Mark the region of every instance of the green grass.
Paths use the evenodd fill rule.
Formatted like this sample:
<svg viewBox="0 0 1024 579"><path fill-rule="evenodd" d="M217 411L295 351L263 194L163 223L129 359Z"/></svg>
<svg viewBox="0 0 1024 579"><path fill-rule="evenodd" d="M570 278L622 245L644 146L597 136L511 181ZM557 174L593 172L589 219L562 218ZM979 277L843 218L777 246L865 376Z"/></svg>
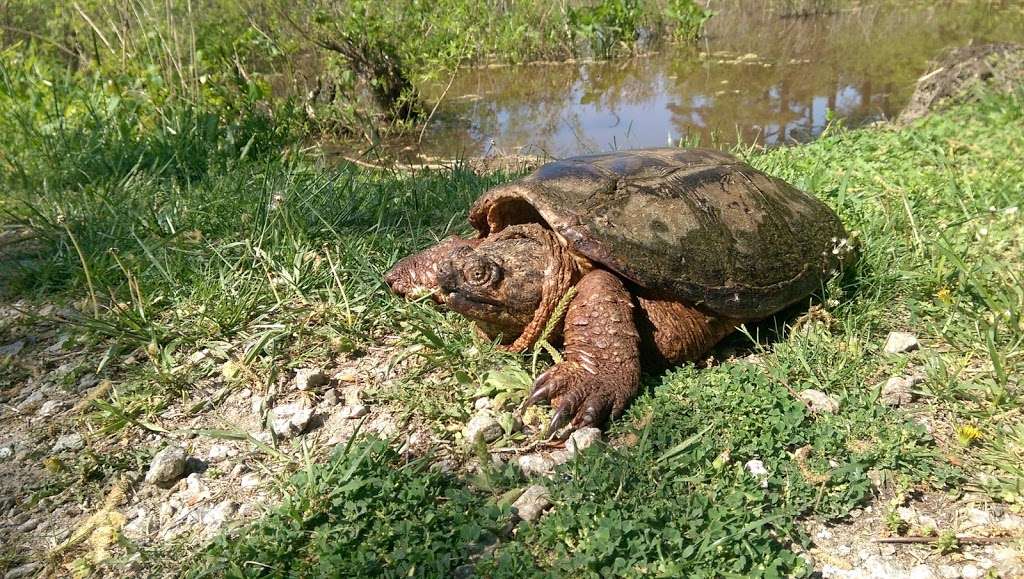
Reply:
<svg viewBox="0 0 1024 579"><path fill-rule="evenodd" d="M793 547L810 543L798 522L811 515L836 520L873 497L866 471L883 469L907 487L950 490L979 489L1002 501L1021 502L1020 378L1024 369L1021 278L1024 184L1024 95L990 95L904 129L831 130L812 145L748 154L750 162L813 192L835 207L858 241L861 259L820 293L826 320L768 342L735 338L732 344L757 351L760 363L734 359L704 370L689 366L645 379L645 391L610 431L621 447L593 449L567 465L548 484L556 508L540 521L507 534L509 493L527 484L508 466L448 475L431 470L429 457L410 462L379 441L361 440L326 462L303 466L285 486L282 505L253 526L217 541L194 564L196 574L313 576L386 570L396 575L442 575L469 563L482 575L802 575L809 572ZM440 445L470 461L474 451L461 448L458 431L471 412L473 392L504 393L510 408L523 396L533 359L504 354L476 338L465 320L387 294L380 275L395 259L452 232L466 232L465 211L474 197L508 176L481 177L459 169L410 175L323 166L296 145L302 133L284 108L272 113L200 90L187 97L141 91L128 99L25 53L4 51L0 103L3 225L29 233L30 240L5 253L0 282L4 300L76 301L80 314L71 327L81 347L98 352L102 372L117 385L86 420L111 436L156 421L170 403L203 401L194 384L206 378L271 393L279 373L292 366L363 355L386 342L399 378L373 395L431 427ZM879 385L910 367L925 372L917 411L945 418L930 435L901 411L878 403ZM885 356L880 350L888 330L915 331L925 348L907 356ZM820 389L840 402L836 414L813 416L790 392ZM126 457L88 469L82 479L103 479L137 461ZM767 487L743 468L753 458L768 468ZM982 432L968 447L958 442L957 429L971 424ZM190 354L206 348L217 363L185 364ZM775 334L770 323L750 331Z"/></svg>

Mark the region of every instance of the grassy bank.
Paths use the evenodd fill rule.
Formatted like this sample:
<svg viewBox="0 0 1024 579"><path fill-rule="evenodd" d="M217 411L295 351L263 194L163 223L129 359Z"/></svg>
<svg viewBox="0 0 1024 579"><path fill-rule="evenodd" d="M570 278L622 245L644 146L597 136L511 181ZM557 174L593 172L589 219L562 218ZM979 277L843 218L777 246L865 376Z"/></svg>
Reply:
<svg viewBox="0 0 1024 579"><path fill-rule="evenodd" d="M70 4L45 0L20 0L0 11L0 47L30 53L47 66L74 74L85 82L105 83L107 94L132 101L143 91L159 102L184 95L198 102L211 95L217 104L242 107L257 101L279 113L286 102L298 106L292 113L312 130L378 139L381 133L400 132L423 120L433 103L424 102L419 92L425 83L446 81L459 67L490 62L512 63L585 57L608 58L631 54L655 44L696 39L710 14L691 0L601 0L597 2L525 2L446 0L435 2L375 1L286 3L275 0L240 3L213 0L196 3L137 0L117 5L97 0Z"/></svg>
<svg viewBox="0 0 1024 579"><path fill-rule="evenodd" d="M202 81L198 69L172 78L160 73L106 77L82 75L33 52L8 48L3 55L0 119L4 237L0 289L7 303L71 302L76 310L66 329L74 347L90 354L89 369L114 384L82 418L81 427L112 452L77 457L99 462L83 480L78 465L55 469L43 490L54 495L83 481L94 494L135 464L126 458L172 407L201 408L210 401L209 386L283 398L290 369L373 357L394 376L363 395L429 431L434 452L465 467L443 475L428 455L411 459L378 442L361 440L323 460L299 445L280 444L291 480L281 486L282 505L253 526L215 542L193 566L213 574L313 575L391 570L397 575L439 575L472 563L481 575L566 574L687 575L808 573L797 552L812 541L798 522L805 517L840 519L878 493L900 496L927 489L980 491L1020 504L1022 428L1019 413L1024 334L1020 273L1024 227L1019 211L1024 192L1023 96L996 94L899 131L834 129L812 145L748 154L752 163L822 197L858 235L862 258L846 276L829 284L820 309L780 336L765 324L754 343L739 336L731 343L741 354L705 369L689 366L645 379L645 392L610 430L615 446L594 449L564 466L548 484L555 507L551 514L508 535L509 498L527 483L510 464L472 468L482 449L466 449L460 433L479 394L504 398L507 411L523 398L534 361L501 353L476 338L465 320L387 295L380 275L396 258L452 232L465 232L465 210L475 197L507 176L481 176L459 169L410 175L323 166L296 145L305 127L287 107L267 109L259 80L238 73L229 84ZM922 374L914 405L899 410L879 403L879 388L889 376ZM890 329L916 332L924 348L909 355L886 356L880 347ZM838 412L814 415L792 394L808 388L824 391L838 402ZM142 552L148 562L176 567L183 558L173 545ZM3 388L14 388L33 376L27 367L4 360ZM768 478L754 477L744 465L761 460ZM510 431L496 446L525 443ZM115 573L123 559L102 560ZM873 488L867 473L885 482Z"/></svg>

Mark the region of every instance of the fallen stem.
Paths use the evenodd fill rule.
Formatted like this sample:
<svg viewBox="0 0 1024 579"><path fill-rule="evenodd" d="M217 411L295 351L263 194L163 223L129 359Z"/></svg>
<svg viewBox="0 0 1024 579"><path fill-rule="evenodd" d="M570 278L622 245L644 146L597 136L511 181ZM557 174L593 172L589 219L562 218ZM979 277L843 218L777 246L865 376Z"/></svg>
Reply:
<svg viewBox="0 0 1024 579"><path fill-rule="evenodd" d="M920 544L933 543L940 540L940 536L907 536L905 537L888 537L875 539L874 542L888 544ZM1010 542L1016 540L1018 537L985 537L957 536L956 539L959 544L989 544Z"/></svg>

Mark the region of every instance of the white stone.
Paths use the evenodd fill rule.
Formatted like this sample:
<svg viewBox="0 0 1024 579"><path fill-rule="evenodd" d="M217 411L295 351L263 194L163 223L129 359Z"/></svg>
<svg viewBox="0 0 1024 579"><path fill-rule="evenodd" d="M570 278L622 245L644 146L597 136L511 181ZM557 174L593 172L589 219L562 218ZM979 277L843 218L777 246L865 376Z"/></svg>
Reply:
<svg viewBox="0 0 1024 579"><path fill-rule="evenodd" d="M890 406L899 406L907 404L913 401L914 397L912 389L915 383L914 379L902 377L890 377L883 386L880 393L880 397L883 403Z"/></svg>
<svg viewBox="0 0 1024 579"><path fill-rule="evenodd" d="M909 579L939 579L938 575L933 570L930 566L923 564L919 564L910 569L909 575Z"/></svg>
<svg viewBox="0 0 1024 579"><path fill-rule="evenodd" d="M258 475L254 473L249 473L242 476L240 482L240 486L247 489L250 488L254 488L260 485L261 481Z"/></svg>
<svg viewBox="0 0 1024 579"><path fill-rule="evenodd" d="M157 530L158 526L155 520L145 508L141 507L136 510L133 518L123 528L123 532L126 537L134 541L138 541L148 537Z"/></svg>
<svg viewBox="0 0 1024 579"><path fill-rule="evenodd" d="M336 390L332 388L327 390L323 395L322 404L327 407L331 407L337 405L339 401L339 398Z"/></svg>
<svg viewBox="0 0 1024 579"><path fill-rule="evenodd" d="M81 450L84 446L84 440L81 434L77 433L72 433L60 436L52 448L52 453L58 453L67 450Z"/></svg>
<svg viewBox="0 0 1024 579"><path fill-rule="evenodd" d="M936 519L930 516L926 515L921 515L918 517L917 526L922 530L926 529L930 529L936 531L940 528Z"/></svg>
<svg viewBox="0 0 1024 579"><path fill-rule="evenodd" d="M825 413L830 414L835 413L838 409L838 403L831 397L827 394L819 390L811 389L807 389L799 393L799 398L807 404L809 410L814 414Z"/></svg>
<svg viewBox="0 0 1024 579"><path fill-rule="evenodd" d="M184 474L186 468L187 454L180 446L172 445L161 450L153 458L145 478L145 482L158 485L164 485L174 482Z"/></svg>
<svg viewBox="0 0 1024 579"><path fill-rule="evenodd" d="M939 565L938 570L939 576L944 579L960 579L960 574L959 570L955 567L950 565Z"/></svg>
<svg viewBox="0 0 1024 579"><path fill-rule="evenodd" d="M869 573L868 577L887 578L892 578L905 577L906 575L901 569L878 555L872 555L864 561L863 566Z"/></svg>
<svg viewBox="0 0 1024 579"><path fill-rule="evenodd" d="M66 405L63 401L51 400L42 404L37 413L39 416L48 417L55 415L64 409Z"/></svg>
<svg viewBox="0 0 1024 579"><path fill-rule="evenodd" d="M185 487L176 494L175 498L184 505L189 506L193 506L202 502L210 498L210 492L207 487L203 484L198 473L192 473L183 480L179 485Z"/></svg>
<svg viewBox="0 0 1024 579"><path fill-rule="evenodd" d="M300 435L307 427L312 417L312 410L301 403L279 405L272 410L271 427L275 435L280 438L285 439Z"/></svg>
<svg viewBox="0 0 1024 579"><path fill-rule="evenodd" d="M572 458L572 454L568 450L561 449L550 452L548 456L552 462L555 466L564 464Z"/></svg>
<svg viewBox="0 0 1024 579"><path fill-rule="evenodd" d="M981 579L985 575L985 571L974 565L969 564L961 568L960 574L963 579Z"/></svg>
<svg viewBox="0 0 1024 579"><path fill-rule="evenodd" d="M550 474L556 465L553 460L540 454L523 455L518 458L517 463L524 476L545 475Z"/></svg>
<svg viewBox="0 0 1024 579"><path fill-rule="evenodd" d="M20 411L26 410L34 406L43 402L44 396L42 392L37 389L29 394L29 396L16 405L16 409Z"/></svg>
<svg viewBox="0 0 1024 579"><path fill-rule="evenodd" d="M230 500L224 500L213 507L202 516L202 523L207 527L206 530L209 533L216 531L226 522L237 513L239 506L237 502Z"/></svg>
<svg viewBox="0 0 1024 579"><path fill-rule="evenodd" d="M581 451L589 447L602 440L602 434L599 428L592 427L579 428L571 434L566 442L565 447L569 454L570 458L574 456Z"/></svg>
<svg viewBox="0 0 1024 579"><path fill-rule="evenodd" d="M884 347L884 352L890 354L906 353L915 350L919 349L919 343L915 335L904 332L890 332L887 337Z"/></svg>
<svg viewBox="0 0 1024 579"><path fill-rule="evenodd" d="M465 435L466 440L474 444L479 438L488 444L499 438L504 434L504 430L495 417L488 412L483 412L472 417L466 426Z"/></svg>
<svg viewBox="0 0 1024 579"><path fill-rule="evenodd" d="M747 471L751 473L755 478L760 479L761 487L766 489L768 486L768 482L769 472L762 461L757 459L753 459L744 464Z"/></svg>
<svg viewBox="0 0 1024 579"><path fill-rule="evenodd" d="M972 526L983 527L991 525L993 522L991 515L986 511L976 508L970 508L967 512L967 516L972 525Z"/></svg>
<svg viewBox="0 0 1024 579"><path fill-rule="evenodd" d="M347 405L341 408L339 412L339 416L344 419L355 419L360 418L368 414L369 411L367 405L358 404L356 405Z"/></svg>
<svg viewBox="0 0 1024 579"><path fill-rule="evenodd" d="M544 511L551 506L550 496L548 490L543 485L532 485L526 489L512 505L515 510L518 517L524 521L534 521L540 518Z"/></svg>
<svg viewBox="0 0 1024 579"><path fill-rule="evenodd" d="M486 410L491 408L492 402L489 397L482 397L475 400L474 405L475 410L480 411Z"/></svg>
<svg viewBox="0 0 1024 579"><path fill-rule="evenodd" d="M237 454L237 450L225 443L216 443L211 446L207 456L207 461L210 463L218 463Z"/></svg>
<svg viewBox="0 0 1024 579"><path fill-rule="evenodd" d="M900 519L912 525L916 525L918 522L918 514L913 508L909 507L899 507L896 509L898 515Z"/></svg>
<svg viewBox="0 0 1024 579"><path fill-rule="evenodd" d="M6 460L11 458L14 454L14 450L13 446L2 446L0 449L0 460Z"/></svg>
<svg viewBox="0 0 1024 579"><path fill-rule="evenodd" d="M327 385L330 381L328 377L321 369L315 368L297 369L293 382L297 390L312 390Z"/></svg>
<svg viewBox="0 0 1024 579"><path fill-rule="evenodd" d="M1010 532L1018 532L1024 530L1024 518L1014 514L1008 513L999 520L997 524L1000 529Z"/></svg>

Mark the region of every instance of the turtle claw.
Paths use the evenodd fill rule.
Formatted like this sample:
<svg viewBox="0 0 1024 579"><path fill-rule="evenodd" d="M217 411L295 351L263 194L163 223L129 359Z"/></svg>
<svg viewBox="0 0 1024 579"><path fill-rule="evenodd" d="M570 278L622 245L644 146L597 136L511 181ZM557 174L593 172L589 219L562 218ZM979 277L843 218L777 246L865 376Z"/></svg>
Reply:
<svg viewBox="0 0 1024 579"><path fill-rule="evenodd" d="M549 390L546 386L536 387L536 386L531 394L525 401L521 409L523 412L541 400L546 400Z"/></svg>
<svg viewBox="0 0 1024 579"><path fill-rule="evenodd" d="M551 436L564 426L568 421L570 413L565 411L567 409L561 407L556 410L549 423L547 428L544 433L544 437L546 438Z"/></svg>

